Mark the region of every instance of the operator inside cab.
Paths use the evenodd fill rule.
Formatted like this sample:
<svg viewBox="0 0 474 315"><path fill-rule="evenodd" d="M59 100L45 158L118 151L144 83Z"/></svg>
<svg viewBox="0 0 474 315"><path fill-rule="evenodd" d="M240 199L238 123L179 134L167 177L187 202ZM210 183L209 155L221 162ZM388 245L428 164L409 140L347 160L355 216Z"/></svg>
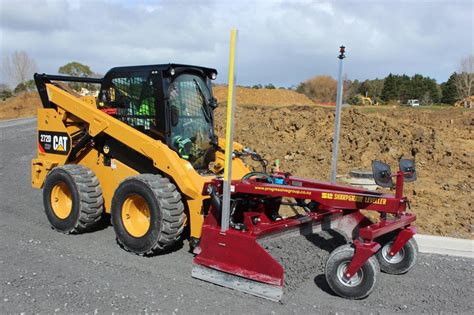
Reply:
<svg viewBox="0 0 474 315"><path fill-rule="evenodd" d="M208 87L200 76L189 74L181 74L170 85L168 91L171 114L171 145L178 153L182 158L187 160L197 169L207 169L209 162L214 160L215 149L213 143L215 139L213 128L213 115L212 111L215 106L215 102L212 98Z"/></svg>

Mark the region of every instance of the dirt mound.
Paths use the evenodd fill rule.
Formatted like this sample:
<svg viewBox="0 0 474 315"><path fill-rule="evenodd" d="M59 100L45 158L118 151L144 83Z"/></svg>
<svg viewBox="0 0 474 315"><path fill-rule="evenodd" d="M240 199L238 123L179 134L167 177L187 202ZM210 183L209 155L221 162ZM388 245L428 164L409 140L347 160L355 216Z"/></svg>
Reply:
<svg viewBox="0 0 474 315"><path fill-rule="evenodd" d="M417 225L421 233L470 238L473 221L474 155L474 112L453 108L438 110L423 110L407 108L396 108L371 112L351 108L343 110L338 172L343 175L353 169L370 169L372 159L385 160L395 171L399 157L416 158L418 173L418 182L407 184L406 191L411 200L413 210L418 216ZM237 107L236 114L236 140L254 149L265 156L272 163L276 158L281 160L281 168L296 175L324 180L329 178L333 129L334 109L305 106L296 106L281 108L259 107L246 107ZM217 130L219 135L224 136L225 106L221 106L216 112Z"/></svg>
<svg viewBox="0 0 474 315"><path fill-rule="evenodd" d="M5 101L0 101L0 119L10 119L22 117L27 117L36 115L36 109L41 107L41 102L37 92L27 92L14 97L6 99Z"/></svg>
<svg viewBox="0 0 474 315"><path fill-rule="evenodd" d="M279 106L302 105L314 105L315 103L310 99L304 95L291 90L279 89L254 89L241 87L237 87L236 92L236 102L241 106L255 105L268 106ZM220 85L213 88L213 93L219 103L227 103L227 86Z"/></svg>

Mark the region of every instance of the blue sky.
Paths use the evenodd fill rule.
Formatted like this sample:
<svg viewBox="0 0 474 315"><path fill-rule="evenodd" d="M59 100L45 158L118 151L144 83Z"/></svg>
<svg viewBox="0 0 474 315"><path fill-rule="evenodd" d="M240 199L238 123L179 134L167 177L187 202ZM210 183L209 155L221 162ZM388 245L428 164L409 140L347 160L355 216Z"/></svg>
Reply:
<svg viewBox="0 0 474 315"><path fill-rule="evenodd" d="M25 50L36 60L40 72L55 73L60 66L70 61L77 61L91 66L94 71L104 73L112 66L165 63L171 62L196 64L217 68L219 72L218 82L226 82L230 29L234 27L239 29L237 72L238 84L248 85L273 83L278 86L291 86L320 73L336 76L338 47L342 44L348 47L345 71L350 79L384 77L389 73L423 74L444 82L457 67L461 58L474 53L473 31L474 1L469 0L439 1L236 1L134 1L26 0L20 1L0 0L0 46L2 55L9 54L16 50Z"/></svg>

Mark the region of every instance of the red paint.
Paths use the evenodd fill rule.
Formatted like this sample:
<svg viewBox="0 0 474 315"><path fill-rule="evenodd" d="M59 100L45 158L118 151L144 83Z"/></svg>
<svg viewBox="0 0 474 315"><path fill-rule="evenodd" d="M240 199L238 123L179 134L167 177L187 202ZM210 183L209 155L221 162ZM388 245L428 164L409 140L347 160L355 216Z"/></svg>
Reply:
<svg viewBox="0 0 474 315"><path fill-rule="evenodd" d="M38 141L38 148L39 152L44 153L45 153L45 150L44 149Z"/></svg>
<svg viewBox="0 0 474 315"><path fill-rule="evenodd" d="M396 190L395 197L398 198L402 198L403 196L404 177L404 172L398 171L396 175Z"/></svg>
<svg viewBox="0 0 474 315"><path fill-rule="evenodd" d="M117 108L101 108L100 110L105 113L109 115L116 115L117 113Z"/></svg>
<svg viewBox="0 0 474 315"><path fill-rule="evenodd" d="M370 225L366 227L360 229L359 234L363 239L368 240L372 240L386 234L401 228L403 228L409 225L416 220L416 214L407 213L402 215L398 218L390 220L382 220L378 223Z"/></svg>
<svg viewBox="0 0 474 315"><path fill-rule="evenodd" d="M411 226L402 230L397 236L389 252L390 255L393 256L397 254L403 247L416 233L416 228Z"/></svg>
<svg viewBox="0 0 474 315"><path fill-rule="evenodd" d="M205 224L202 231L202 235L200 243L201 253L194 258L195 263L214 269L253 280L282 287L283 286L284 272L283 267L257 243L257 237L249 233L230 229L222 234L219 227Z"/></svg>
<svg viewBox="0 0 474 315"><path fill-rule="evenodd" d="M402 194L404 177L402 172L397 173L396 195L393 195L340 185L336 185L292 176L288 173L278 172L273 175L284 180L286 185L273 184L250 178L232 181L233 189L232 195L255 202L251 209L244 209L240 219L247 229L242 231L231 228L223 234L220 229L220 220L214 208L205 209L207 214L203 225L198 254L194 260L196 264L249 279L277 286L283 286L284 272L283 267L258 243L258 239L305 226L320 223L324 229L334 228L354 240L355 253L347 271L349 277L353 276L381 246L373 239L399 229L403 230L394 241L393 251L398 250L413 236L415 230L409 225L416 220L416 216L405 212L407 200ZM279 197L296 198L315 201L319 205L312 211L299 216L273 221L267 215L271 208L271 202L257 202L261 200ZM395 219L385 220L373 224L358 210L363 209L375 211L381 213L391 213L395 215ZM222 194L222 180L214 179L203 186L203 194L208 195L208 186L213 185L218 194ZM327 194L333 194L329 199Z"/></svg>
<svg viewBox="0 0 474 315"><path fill-rule="evenodd" d="M363 243L357 240L354 240L355 253L346 271L346 277L350 279L367 261L370 257L374 255L381 247L380 243L372 242L365 242Z"/></svg>

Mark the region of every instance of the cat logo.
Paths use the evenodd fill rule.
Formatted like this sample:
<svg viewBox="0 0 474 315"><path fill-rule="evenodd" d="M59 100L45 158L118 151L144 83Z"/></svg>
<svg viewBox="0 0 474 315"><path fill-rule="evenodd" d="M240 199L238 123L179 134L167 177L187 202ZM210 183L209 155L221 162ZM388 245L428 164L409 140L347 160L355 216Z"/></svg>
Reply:
<svg viewBox="0 0 474 315"><path fill-rule="evenodd" d="M68 134L64 132L40 131L38 133L38 149L40 153L49 153L65 155L69 154L70 148L70 139Z"/></svg>
<svg viewBox="0 0 474 315"><path fill-rule="evenodd" d="M56 151L61 151L65 152L67 151L67 147L68 137L66 136L59 136L55 135L54 137L53 135L53 149Z"/></svg>

